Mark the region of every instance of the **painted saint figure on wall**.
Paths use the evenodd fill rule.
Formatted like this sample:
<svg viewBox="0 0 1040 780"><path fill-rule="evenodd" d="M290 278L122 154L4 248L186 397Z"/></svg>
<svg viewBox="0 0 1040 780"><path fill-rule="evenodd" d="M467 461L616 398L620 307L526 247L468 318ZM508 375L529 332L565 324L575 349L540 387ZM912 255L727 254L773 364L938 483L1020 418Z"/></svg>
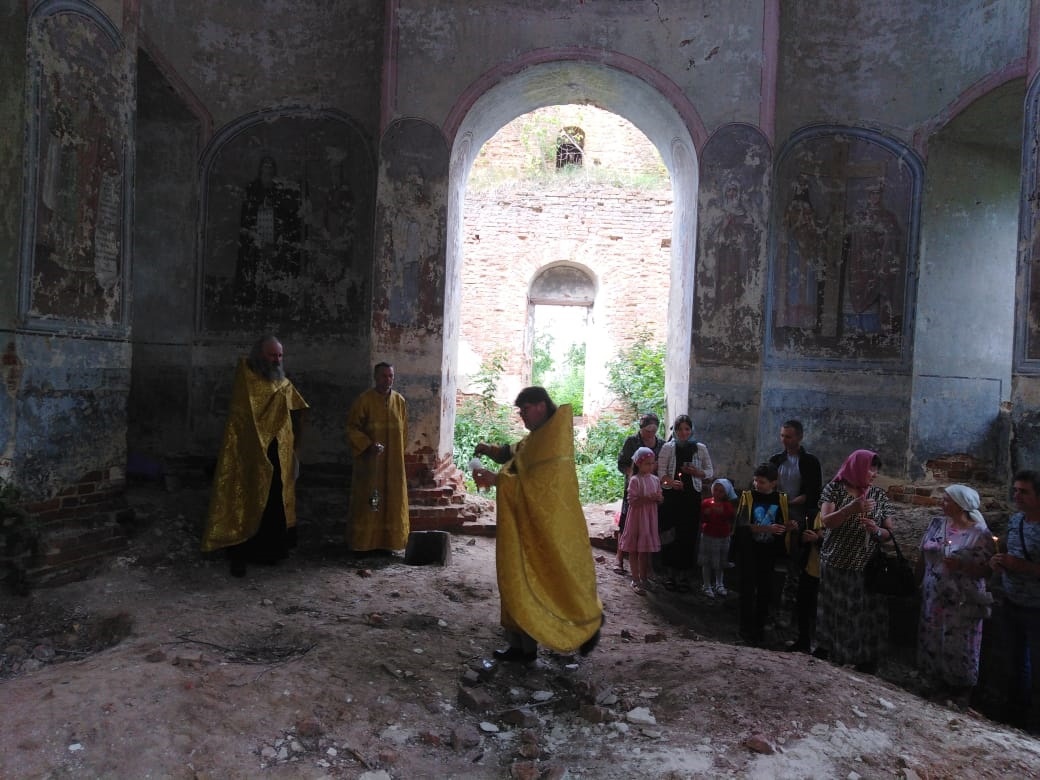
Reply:
<svg viewBox="0 0 1040 780"><path fill-rule="evenodd" d="M782 264L781 295L777 315L777 326L815 330L819 325L822 290L826 275L826 222L818 217L811 198L809 176L800 173L792 183L790 198L785 208L780 233L780 256Z"/></svg>
<svg viewBox="0 0 1040 780"><path fill-rule="evenodd" d="M301 194L298 186L277 178L277 166L273 157L265 156L260 160L256 178L247 185L241 207L239 249L235 280L237 302L244 305L275 305L287 301L290 290L279 290L279 280L299 277L301 262Z"/></svg>
<svg viewBox="0 0 1040 780"><path fill-rule="evenodd" d="M778 227L772 253L774 288L771 343L774 350L788 358L801 357L811 361L839 359L904 360L908 357L905 313L912 288L911 270L916 242L922 165L912 151L875 132L851 128L811 128L795 136L780 156L777 168L777 201Z"/></svg>
<svg viewBox="0 0 1040 780"><path fill-rule="evenodd" d="M29 257L31 282L27 315L62 321L111 327L123 324L124 238L127 210L124 152L127 128L120 120L125 93L119 74L124 61L113 31L97 21L57 12L40 20L31 57L38 63L38 104L33 115L38 148L32 252Z"/></svg>
<svg viewBox="0 0 1040 780"><path fill-rule="evenodd" d="M728 178L724 185L718 214L708 232L709 244L715 251L715 278L714 301L716 312L735 305L750 281L750 277L759 255L759 248L762 232L755 215L747 206L740 183L734 178Z"/></svg>
<svg viewBox="0 0 1040 780"><path fill-rule="evenodd" d="M842 321L844 332L858 331L877 334L898 333L902 324L902 290L904 233L896 215L883 205L884 183L878 181L867 189L865 200L854 213L849 223L843 246Z"/></svg>

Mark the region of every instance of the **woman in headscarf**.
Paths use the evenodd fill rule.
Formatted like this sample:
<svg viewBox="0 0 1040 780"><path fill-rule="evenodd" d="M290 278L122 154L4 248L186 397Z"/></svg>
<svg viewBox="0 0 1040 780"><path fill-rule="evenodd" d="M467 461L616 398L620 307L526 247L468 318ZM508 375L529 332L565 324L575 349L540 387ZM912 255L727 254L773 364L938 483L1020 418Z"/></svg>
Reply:
<svg viewBox="0 0 1040 780"><path fill-rule="evenodd" d="M699 540L702 480L711 480L714 474L712 462L707 447L693 437L693 423L689 415L683 414L675 418L670 439L661 447L658 459L658 474L664 494L664 501L659 510L659 530L661 542L660 561L666 571L664 586L667 590L690 591L690 575L696 565Z"/></svg>
<svg viewBox="0 0 1040 780"><path fill-rule="evenodd" d="M980 501L977 491L956 483L946 488L942 500L943 515L933 518L921 541L920 550L923 564L922 597L918 637L918 664L927 681L940 689L936 692L966 705L977 682L982 633L983 618L987 616L992 599L986 589L987 562L995 552L994 538L979 509Z"/></svg>
<svg viewBox="0 0 1040 780"><path fill-rule="evenodd" d="M825 486L821 496L820 509L825 535L820 552L820 589L817 617L817 647L813 655L830 659L838 664L854 664L858 672L876 673L887 622L887 605L884 597L865 591L864 568L878 545L892 539L892 508L884 491L872 484L881 466L881 460L874 451L857 450L848 456L832 481Z"/></svg>

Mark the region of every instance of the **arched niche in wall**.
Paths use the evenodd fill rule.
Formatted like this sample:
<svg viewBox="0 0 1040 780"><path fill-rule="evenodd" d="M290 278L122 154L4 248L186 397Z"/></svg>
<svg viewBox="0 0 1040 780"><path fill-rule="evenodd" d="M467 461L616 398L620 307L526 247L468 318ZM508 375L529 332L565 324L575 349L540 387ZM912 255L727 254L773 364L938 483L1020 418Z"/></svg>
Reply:
<svg viewBox="0 0 1040 780"><path fill-rule="evenodd" d="M918 240L922 163L908 147L870 130L842 127L814 127L795 134L780 153L776 168L770 254L771 281L767 301L767 361L789 364L854 362L857 366L907 364L911 351L910 339Z"/></svg>
<svg viewBox="0 0 1040 780"><path fill-rule="evenodd" d="M130 93L130 58L118 30L94 5L73 0L55 0L38 3L28 20L30 101L22 237L22 267L19 311L29 329L77 331L110 335L124 335L128 324L127 290L130 264L132 197L129 172L132 168Z"/></svg>
<svg viewBox="0 0 1040 780"><path fill-rule="evenodd" d="M373 152L367 139L348 117L329 110L283 109L276 112L261 112L238 120L216 134L203 154L200 175L202 183L198 331L208 334L238 334L271 331L317 335L341 334L360 340L367 338L370 318L371 250L375 181Z"/></svg>
<svg viewBox="0 0 1040 780"><path fill-rule="evenodd" d="M543 266L532 278L528 291L528 326L525 341L525 363L530 381L536 384L544 379L533 375L532 364L538 349L544 350L551 359L551 367L557 380L564 374L576 375L579 370L586 383L582 394L586 396L589 387L603 381L606 356L598 349L604 340L593 337L591 330L595 325L593 315L598 286L596 277L590 269L570 262L563 262Z"/></svg>
<svg viewBox="0 0 1040 780"><path fill-rule="evenodd" d="M533 305L578 306L591 307L595 302L596 282L591 272L586 269L568 264L555 264L541 269L532 280L529 290L529 301Z"/></svg>

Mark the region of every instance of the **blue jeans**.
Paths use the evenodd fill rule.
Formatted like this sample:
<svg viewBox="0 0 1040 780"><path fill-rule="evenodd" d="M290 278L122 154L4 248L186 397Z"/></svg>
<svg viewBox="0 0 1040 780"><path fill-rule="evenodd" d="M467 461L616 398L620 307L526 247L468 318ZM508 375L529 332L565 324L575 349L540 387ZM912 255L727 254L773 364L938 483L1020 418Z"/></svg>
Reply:
<svg viewBox="0 0 1040 780"><path fill-rule="evenodd" d="M1011 655L1012 664L1009 694L1009 718L1013 724L1034 732L1040 731L1040 714L1033 711L1037 698L1033 696L1038 679L1033 674L1034 669L1040 670L1040 607L1024 607L1007 600L1004 610L1006 637Z"/></svg>

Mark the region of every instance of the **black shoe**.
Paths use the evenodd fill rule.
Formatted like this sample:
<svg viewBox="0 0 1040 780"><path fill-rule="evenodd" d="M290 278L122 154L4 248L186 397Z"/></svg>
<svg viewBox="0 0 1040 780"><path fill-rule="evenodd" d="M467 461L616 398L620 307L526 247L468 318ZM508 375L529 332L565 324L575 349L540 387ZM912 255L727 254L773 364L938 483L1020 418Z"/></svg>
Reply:
<svg viewBox="0 0 1040 780"><path fill-rule="evenodd" d="M527 652L518 647L511 647L501 650L494 650L493 655L496 660L506 662L516 662L528 664L536 661L537 657L537 651Z"/></svg>
<svg viewBox="0 0 1040 780"><path fill-rule="evenodd" d="M808 653L810 649L809 643L804 641L796 640L786 644L784 648L786 652L804 652Z"/></svg>
<svg viewBox="0 0 1040 780"><path fill-rule="evenodd" d="M826 648L818 647L812 651L811 655L815 658L822 660L828 660L829 656L829 652Z"/></svg>
<svg viewBox="0 0 1040 780"><path fill-rule="evenodd" d="M877 673L878 665L876 661L869 661L855 664L854 667L855 671L865 674L874 675Z"/></svg>
<svg viewBox="0 0 1040 780"><path fill-rule="evenodd" d="M590 638L580 646L579 650L580 656L586 656L593 651L601 639L601 629L605 622L605 616L601 616L601 621L600 626Z"/></svg>
<svg viewBox="0 0 1040 780"><path fill-rule="evenodd" d="M246 575L247 567L245 561L241 560L233 560L230 563L230 571L232 577L241 578Z"/></svg>

